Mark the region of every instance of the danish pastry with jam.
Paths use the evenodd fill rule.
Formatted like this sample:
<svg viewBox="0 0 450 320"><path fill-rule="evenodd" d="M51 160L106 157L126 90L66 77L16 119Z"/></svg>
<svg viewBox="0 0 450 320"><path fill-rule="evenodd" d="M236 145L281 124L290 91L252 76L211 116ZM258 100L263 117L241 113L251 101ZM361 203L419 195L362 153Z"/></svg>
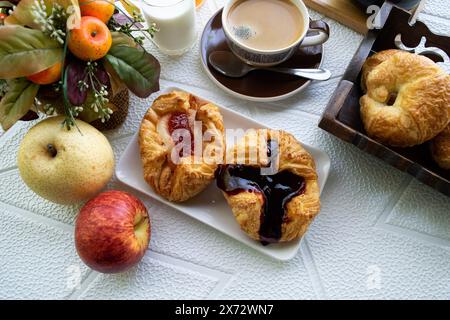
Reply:
<svg viewBox="0 0 450 320"><path fill-rule="evenodd" d="M246 232L250 237L265 244L290 241L299 238L304 234L314 217L319 213L320 205L318 179L313 158L292 135L283 131L267 130L253 130L246 134L242 140L233 148L234 158L232 162L219 167L216 174L217 184L222 191L231 208L234 215L242 230ZM239 153L243 156L240 162Z"/></svg>
<svg viewBox="0 0 450 320"><path fill-rule="evenodd" d="M206 188L214 179L214 174L218 164L222 163L224 144L224 129L222 117L217 106L197 98L189 93L175 91L160 96L154 102L143 118L139 133L139 142L144 178L154 191L169 201L180 202L190 199ZM195 149L196 134L202 135L201 151ZM211 141L203 141L203 136L207 131ZM195 121L200 122L199 132L195 132ZM204 150L210 150L207 160L205 157ZM196 157L199 151L200 157ZM215 156L219 156L217 162Z"/></svg>

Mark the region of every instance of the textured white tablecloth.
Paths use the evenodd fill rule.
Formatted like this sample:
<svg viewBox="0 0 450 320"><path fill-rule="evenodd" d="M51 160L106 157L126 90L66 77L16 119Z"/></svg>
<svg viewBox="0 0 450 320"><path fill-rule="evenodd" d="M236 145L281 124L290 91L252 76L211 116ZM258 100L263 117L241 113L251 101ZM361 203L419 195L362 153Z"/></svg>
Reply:
<svg viewBox="0 0 450 320"><path fill-rule="evenodd" d="M204 96L275 128L288 130L300 140L323 148L332 158L332 170L322 197L322 210L310 228L296 257L290 262L275 261L178 212L124 187L114 179L107 187L131 191L144 200L152 217L152 236L150 249L141 263L129 272L118 275L103 275L86 268L77 256L74 245L73 225L79 206L59 206L46 201L33 194L20 179L15 161L19 142L32 123L18 124L6 133L0 132L0 298L54 298L58 299L117 298L135 299L190 298L310 299L319 298L450 298L450 199L386 164L331 136L317 127L318 120L339 80L363 37L330 19L324 18L331 25L331 37L325 46L325 67L333 71L333 79L324 83L313 83L307 91L285 101L270 104L252 103L230 97L214 85L203 72L200 62L198 45L181 58L167 58L148 45L162 64L162 87L175 85ZM129 116L123 128L107 134L118 160L150 103L132 97ZM435 32L450 35L450 0L429 0L421 17ZM207 0L198 15L199 32L213 13L223 5L222 0ZM320 14L312 12L313 18L323 18Z"/></svg>

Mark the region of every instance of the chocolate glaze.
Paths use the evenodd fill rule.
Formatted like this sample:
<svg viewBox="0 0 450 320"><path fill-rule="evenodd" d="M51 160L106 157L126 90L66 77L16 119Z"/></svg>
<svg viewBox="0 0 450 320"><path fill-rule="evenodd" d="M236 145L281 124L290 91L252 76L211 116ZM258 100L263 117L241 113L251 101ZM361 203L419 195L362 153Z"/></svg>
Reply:
<svg viewBox="0 0 450 320"><path fill-rule="evenodd" d="M282 171L272 175L261 175L259 167L255 167L243 165L221 165L216 172L217 186L229 195L235 195L241 192L252 192L261 194L264 199L264 204L262 208L260 228L259 232L261 243L265 245L278 242L282 235L282 225L286 218L285 210L287 205L292 198L305 192L305 179L288 171Z"/></svg>

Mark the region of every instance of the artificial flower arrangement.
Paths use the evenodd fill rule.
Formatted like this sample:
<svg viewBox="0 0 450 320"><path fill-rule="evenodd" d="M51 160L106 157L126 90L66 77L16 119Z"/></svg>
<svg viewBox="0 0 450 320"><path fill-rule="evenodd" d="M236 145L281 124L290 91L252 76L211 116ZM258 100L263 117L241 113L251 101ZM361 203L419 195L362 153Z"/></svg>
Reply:
<svg viewBox="0 0 450 320"><path fill-rule="evenodd" d="M28 120L37 118L40 112L49 115L64 115L64 125L69 129L75 125L75 117L90 123L106 123L117 111L119 115L124 107L128 108L128 89L138 97L145 98L159 89L160 66L157 60L142 47L143 40L158 31L154 25L144 28L142 24L143 20L139 10L127 0L120 0L128 15L115 5L115 0L23 0L19 1L0 1L0 124L6 131L20 120ZM119 96L125 92L126 100Z"/></svg>

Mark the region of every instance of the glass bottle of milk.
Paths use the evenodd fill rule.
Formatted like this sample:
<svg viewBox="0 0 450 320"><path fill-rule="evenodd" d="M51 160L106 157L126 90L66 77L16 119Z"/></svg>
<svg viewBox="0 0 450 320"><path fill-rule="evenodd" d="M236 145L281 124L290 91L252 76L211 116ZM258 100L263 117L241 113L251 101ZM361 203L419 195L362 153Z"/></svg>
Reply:
<svg viewBox="0 0 450 320"><path fill-rule="evenodd" d="M197 35L195 17L195 0L135 0L132 2L137 2L143 12L148 24L155 23L159 31L155 33L153 41L162 52L169 55L180 55L186 52L192 48L196 40Z"/></svg>

